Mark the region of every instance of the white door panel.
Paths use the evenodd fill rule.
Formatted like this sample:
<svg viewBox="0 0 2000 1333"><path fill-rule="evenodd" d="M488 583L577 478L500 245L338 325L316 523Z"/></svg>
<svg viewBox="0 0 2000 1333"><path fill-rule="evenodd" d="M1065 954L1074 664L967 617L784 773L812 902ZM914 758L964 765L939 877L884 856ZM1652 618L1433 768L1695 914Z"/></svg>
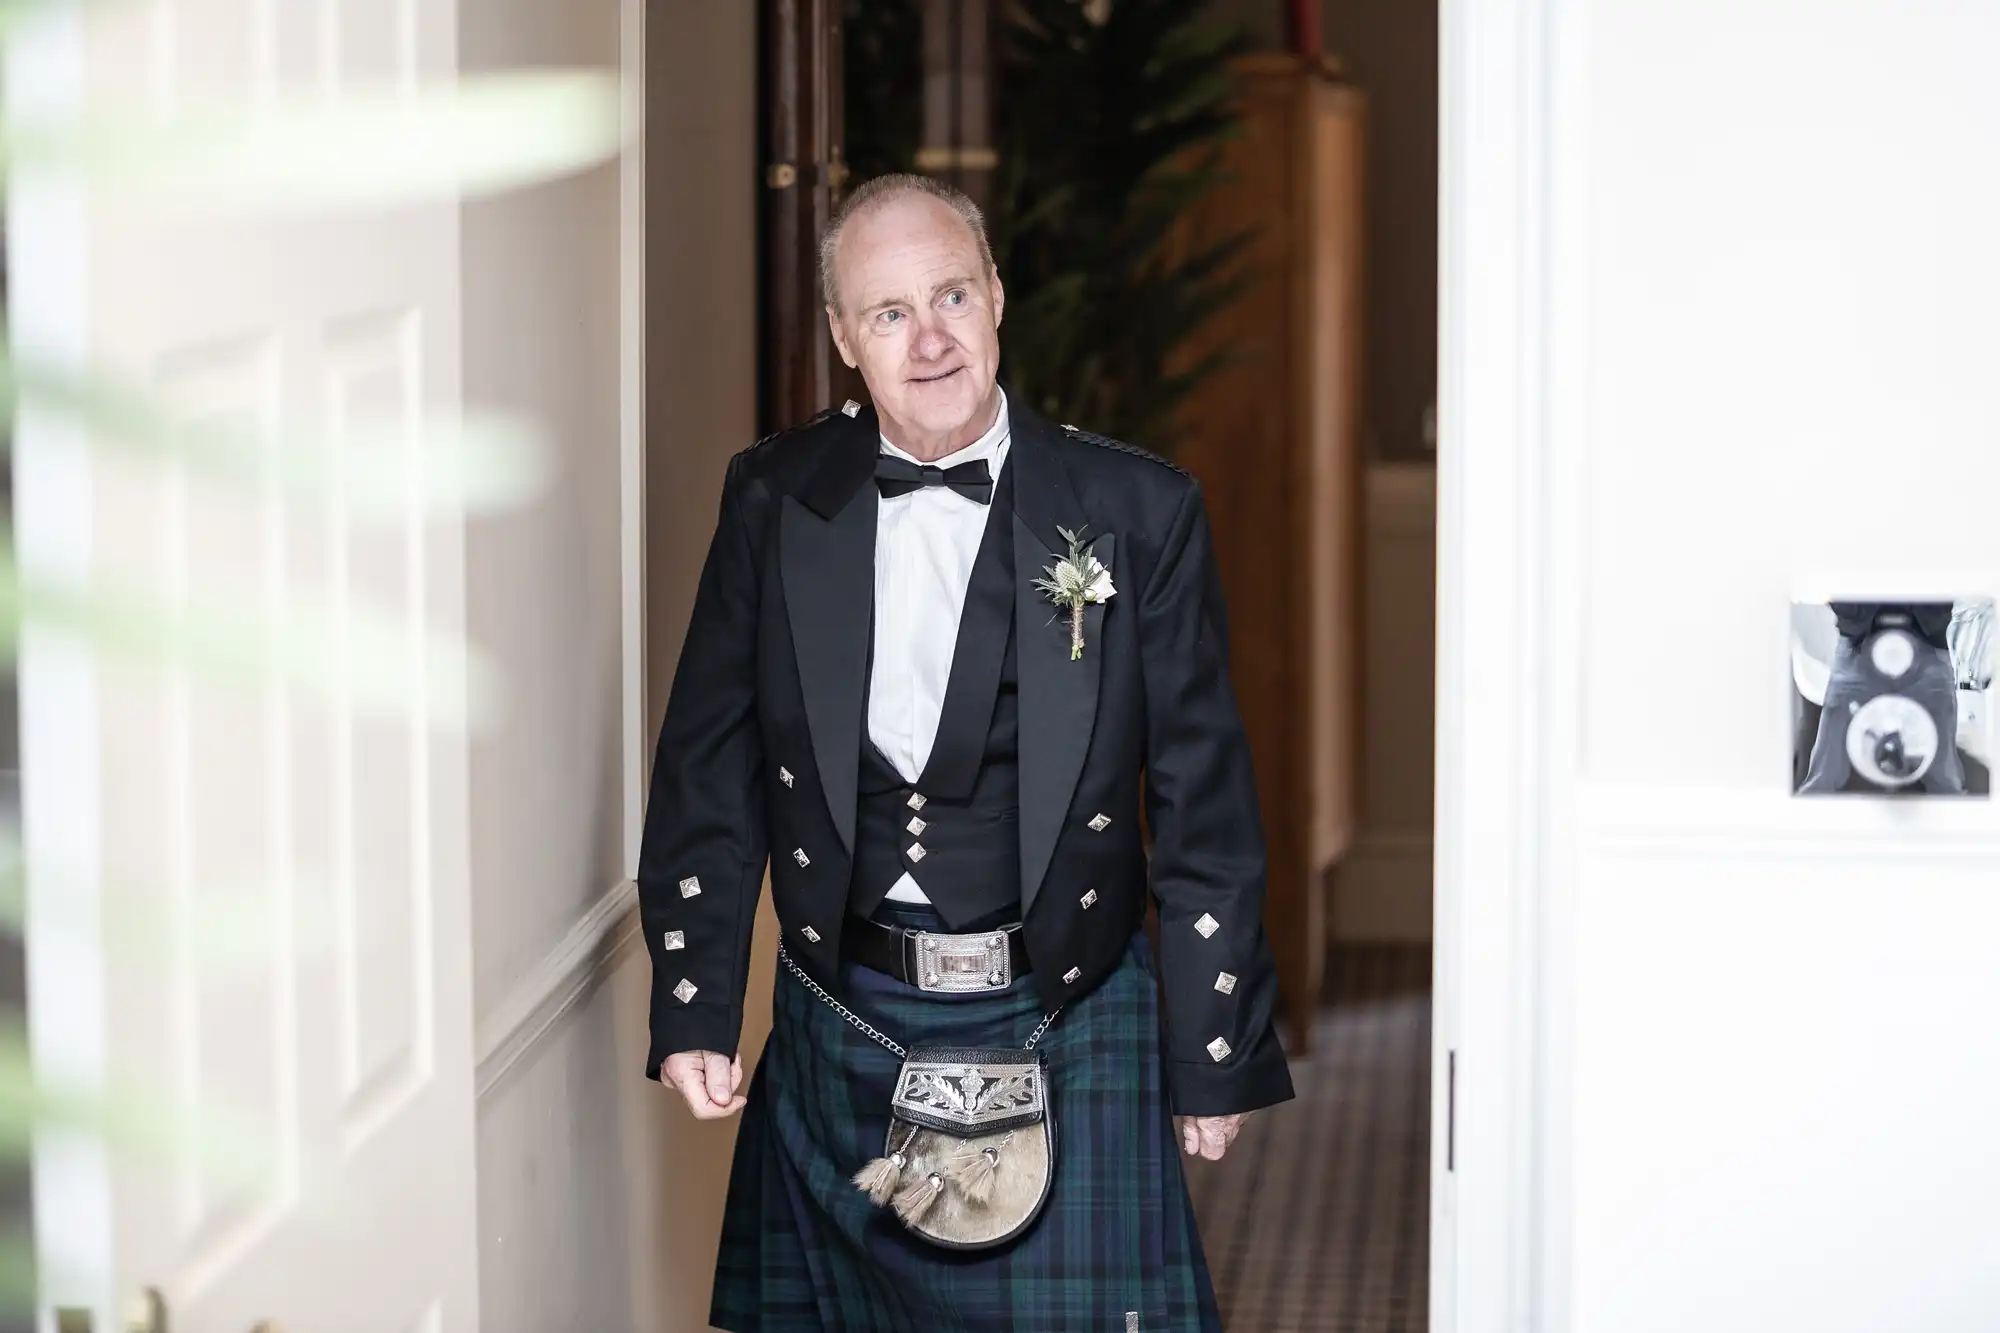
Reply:
<svg viewBox="0 0 2000 1333"><path fill-rule="evenodd" d="M156 1120L164 1141L141 1160L47 1147L37 1194L96 1192L42 1212L43 1252L79 1285L49 1292L50 1304L93 1306L102 1329L132 1290L158 1287L179 1333L238 1333L270 1318L292 1333L440 1333L477 1327L464 741L443 719L457 711L457 684L426 636L453 637L462 622L462 523L419 504L420 420L458 405L457 203L327 218L171 217L95 200L55 180L26 180L13 201L12 267L43 274L15 292L14 329L24 355L120 378L169 405L191 433L252 427L280 441L356 426L403 428L408 503L362 511L337 483L310 493L279 484L279 457L248 487L75 439L67 422L25 420L21 437L24 566L89 571L195 617L295 619L324 637L289 636L313 681L272 668L130 667L41 640L24 657L24 708L47 719L23 738L28 782L53 774L26 813L36 895L64 895L65 934L29 939L37 1052L112 1081ZM90 7L89 16L35 36L38 58L66 61L72 74L14 92L86 108L195 106L413 85L453 70L451 0L155 0ZM50 753L94 734L93 763ZM404 707L382 706L382 682L403 686ZM94 1243L90 1218L112 1223Z"/></svg>
<svg viewBox="0 0 2000 1333"><path fill-rule="evenodd" d="M2000 1302L2000 1161L1989 1144L2000 1106L2000 1042L1989 1016L2000 999L2000 807L1988 800L1793 797L1791 686L1813 694L1819 629L1787 615L1797 599L1990 596L2000 588L2000 545L1986 511L2000 478L1994 423L2000 176L1966 168L2000 142L2000 97L1989 71L2000 15L1992 5L1776 0L1445 0L1442 17L1438 1046L1432 1328L1462 1333L1989 1330Z"/></svg>

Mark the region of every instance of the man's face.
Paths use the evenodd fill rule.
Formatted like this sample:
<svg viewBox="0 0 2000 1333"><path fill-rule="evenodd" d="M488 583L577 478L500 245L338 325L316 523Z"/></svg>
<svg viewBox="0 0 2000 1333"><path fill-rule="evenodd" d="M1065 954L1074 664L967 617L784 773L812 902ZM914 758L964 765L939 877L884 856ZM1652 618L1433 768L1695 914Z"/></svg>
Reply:
<svg viewBox="0 0 2000 1333"><path fill-rule="evenodd" d="M904 447L954 448L971 441L987 427L999 359L998 330L1005 298L998 277L982 262L976 240L964 221L943 202L921 194L896 198L848 221L834 260L841 310L828 312L834 338L846 364L860 370L891 440Z"/></svg>

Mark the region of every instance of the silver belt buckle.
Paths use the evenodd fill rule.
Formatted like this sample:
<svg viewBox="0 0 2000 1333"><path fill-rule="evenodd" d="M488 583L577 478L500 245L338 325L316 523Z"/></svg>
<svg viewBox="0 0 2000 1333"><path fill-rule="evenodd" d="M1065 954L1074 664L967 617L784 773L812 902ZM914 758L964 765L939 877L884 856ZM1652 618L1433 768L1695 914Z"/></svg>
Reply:
<svg viewBox="0 0 2000 1333"><path fill-rule="evenodd" d="M1012 983L1011 962L1006 931L995 931L964 935L935 934L918 931L917 936L918 974L917 985L923 991L941 993L970 993L1004 989Z"/></svg>

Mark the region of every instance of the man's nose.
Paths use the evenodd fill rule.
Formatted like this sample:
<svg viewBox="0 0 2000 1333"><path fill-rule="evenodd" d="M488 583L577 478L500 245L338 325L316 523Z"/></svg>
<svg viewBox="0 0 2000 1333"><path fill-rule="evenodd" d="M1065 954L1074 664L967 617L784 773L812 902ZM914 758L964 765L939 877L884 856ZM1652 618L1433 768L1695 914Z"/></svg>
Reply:
<svg viewBox="0 0 2000 1333"><path fill-rule="evenodd" d="M953 339L945 328L942 319L933 312L927 312L918 316L917 335L912 348L913 354L922 359L929 360L944 356L953 346Z"/></svg>

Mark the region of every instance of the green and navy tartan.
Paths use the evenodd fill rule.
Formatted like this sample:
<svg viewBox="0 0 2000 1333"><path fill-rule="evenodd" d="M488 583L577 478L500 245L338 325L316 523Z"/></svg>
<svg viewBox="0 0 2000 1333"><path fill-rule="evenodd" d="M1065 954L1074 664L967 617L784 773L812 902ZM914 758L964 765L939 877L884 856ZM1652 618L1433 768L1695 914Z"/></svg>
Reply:
<svg viewBox="0 0 2000 1333"><path fill-rule="evenodd" d="M945 1251L913 1237L851 1183L852 1174L883 1150L897 1057L854 1028L781 966L776 981L773 1031L748 1095L732 1170L710 1321L730 1333L1080 1333L1219 1333L1221 1326L1179 1159L1162 1065L1156 988L1146 939L1139 935L1122 965L1093 992L1065 1009L1038 1047L1048 1055L1060 1153L1050 1199L1028 1233L1004 1249L973 1253ZM950 997L926 994L881 973L845 964L841 999L855 1012L904 1045L1022 1046L1044 1013L1028 980L996 993Z"/></svg>

